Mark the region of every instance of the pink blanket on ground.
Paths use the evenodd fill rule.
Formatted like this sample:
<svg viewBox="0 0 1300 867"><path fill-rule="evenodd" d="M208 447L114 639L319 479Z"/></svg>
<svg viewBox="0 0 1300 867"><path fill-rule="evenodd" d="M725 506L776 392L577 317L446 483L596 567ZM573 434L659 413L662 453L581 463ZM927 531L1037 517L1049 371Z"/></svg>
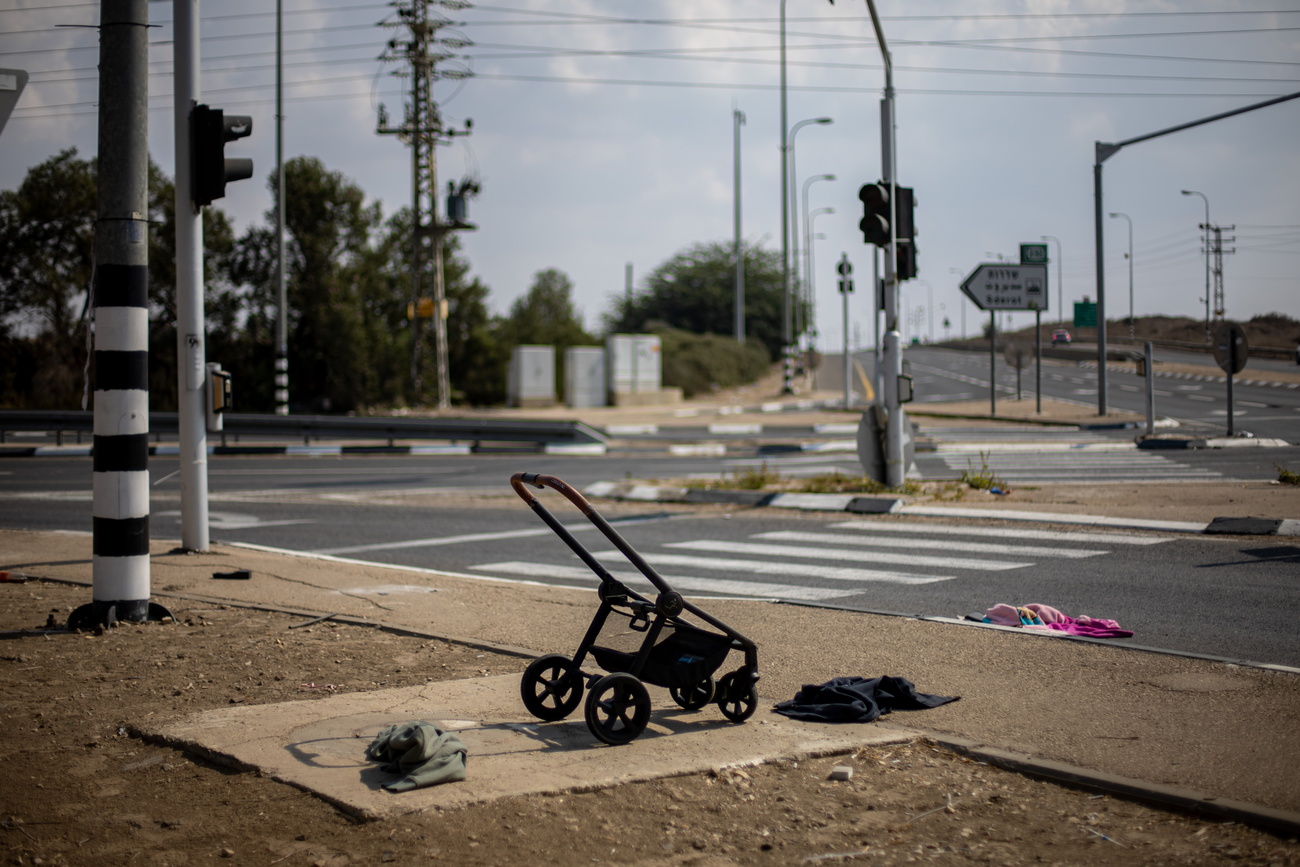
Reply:
<svg viewBox="0 0 1300 867"><path fill-rule="evenodd" d="M1125 638L1133 636L1134 632L1120 628L1117 621L1086 616L1071 617L1048 605L1033 603L1018 607L1000 603L986 611L985 621L993 624L1015 626L1046 631L1057 631L1077 636L1099 638Z"/></svg>

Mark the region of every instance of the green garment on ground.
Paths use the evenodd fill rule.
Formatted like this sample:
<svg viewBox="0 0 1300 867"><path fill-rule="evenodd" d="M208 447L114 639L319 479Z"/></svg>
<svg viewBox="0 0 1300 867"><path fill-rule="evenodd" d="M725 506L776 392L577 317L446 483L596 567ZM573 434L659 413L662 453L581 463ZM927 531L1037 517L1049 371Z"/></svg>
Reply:
<svg viewBox="0 0 1300 867"><path fill-rule="evenodd" d="M401 792L448 782L461 781L466 778L466 748L456 734L443 731L433 724L425 721L415 721L389 727L381 731L366 749L366 757L371 760L385 762L383 771L405 775L399 781L383 785L383 789L393 792Z"/></svg>

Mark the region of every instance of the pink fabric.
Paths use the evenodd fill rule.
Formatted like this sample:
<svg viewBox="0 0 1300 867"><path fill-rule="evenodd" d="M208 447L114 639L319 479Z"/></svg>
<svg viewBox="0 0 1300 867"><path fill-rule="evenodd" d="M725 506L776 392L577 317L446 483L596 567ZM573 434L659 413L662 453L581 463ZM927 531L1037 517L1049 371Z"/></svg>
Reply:
<svg viewBox="0 0 1300 867"><path fill-rule="evenodd" d="M1043 625L1033 625L1023 624L1018 607L1000 603L987 610L985 621L995 624L1047 631L1057 631L1076 636L1098 638L1126 638L1135 635L1132 631L1122 629L1116 621L1083 615L1071 617L1050 606L1039 603L1033 603L1023 606L1039 618Z"/></svg>

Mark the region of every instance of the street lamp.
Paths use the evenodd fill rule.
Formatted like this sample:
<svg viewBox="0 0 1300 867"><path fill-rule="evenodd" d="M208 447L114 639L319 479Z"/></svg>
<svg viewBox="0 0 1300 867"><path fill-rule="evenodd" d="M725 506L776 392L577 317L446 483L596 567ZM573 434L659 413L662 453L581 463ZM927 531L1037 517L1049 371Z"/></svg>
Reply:
<svg viewBox="0 0 1300 867"><path fill-rule="evenodd" d="M1108 215L1112 218L1123 218L1128 222L1129 250L1127 256L1129 264L1129 322L1130 338L1135 338L1133 283L1133 238L1132 221L1128 214L1113 212Z"/></svg>
<svg viewBox="0 0 1300 867"><path fill-rule="evenodd" d="M789 205L792 210L790 217L791 221L792 265L795 272L795 282L798 282L799 251L797 210L798 202L795 186L797 182L796 147L796 139L798 131L807 125L821 125L833 123L833 119L829 117L821 117L803 120L797 123L791 128L788 151L790 188L789 193ZM800 331L807 323L796 323L795 332ZM795 293L791 292L792 298Z"/></svg>
<svg viewBox="0 0 1300 867"><path fill-rule="evenodd" d="M737 342L743 345L745 341L744 324L744 299L745 295L743 249L741 225L742 220L741 201L741 174L740 127L745 125L746 119L744 113L735 108L733 103L733 154L734 176L734 248L735 262L734 315L734 331Z"/></svg>
<svg viewBox="0 0 1300 867"><path fill-rule="evenodd" d="M815 267L813 259L813 241L817 237L813 231L812 225L816 218L821 215L835 213L834 208L826 207L813 210L806 218L805 227L807 235L806 252L808 264L807 317L809 321L806 325L810 338L809 348L813 348L813 342L817 333L813 311L815 295L814 286Z"/></svg>
<svg viewBox="0 0 1300 867"><path fill-rule="evenodd" d="M1057 281L1058 289L1059 325L1064 325L1063 285L1061 257L1062 259L1061 244L1059 239L1053 236L1044 235L1040 237L1045 241L1054 241L1057 246L1057 265L1058 277Z"/></svg>
<svg viewBox="0 0 1300 867"><path fill-rule="evenodd" d="M808 205L809 186L818 181L831 181L836 180L835 174L823 174L806 178L802 186L802 210L804 225L804 237L805 257L804 278L806 309L810 316L813 305L813 296L810 289L812 280L811 273L813 266L811 256L811 243L809 236L811 232ZM809 330L809 323L803 322L803 331Z"/></svg>
<svg viewBox="0 0 1300 867"><path fill-rule="evenodd" d="M1201 228L1204 230L1205 266L1205 295L1206 317L1206 337L1207 343L1211 341L1210 324L1210 245L1209 241L1210 221L1210 212L1208 198L1204 193L1192 190L1181 190L1182 195L1194 195L1199 196L1203 199L1205 206L1205 222Z"/></svg>

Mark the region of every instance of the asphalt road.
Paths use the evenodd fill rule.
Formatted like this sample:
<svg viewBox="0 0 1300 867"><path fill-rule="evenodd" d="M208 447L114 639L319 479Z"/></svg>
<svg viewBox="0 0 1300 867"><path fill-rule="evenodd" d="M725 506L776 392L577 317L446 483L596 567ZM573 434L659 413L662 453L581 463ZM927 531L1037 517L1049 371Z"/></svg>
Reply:
<svg viewBox="0 0 1300 867"><path fill-rule="evenodd" d="M1294 619L1300 610L1300 548L1286 542L1128 532L1088 532L1043 526L995 526L979 523L734 509L728 512L646 504L639 518L617 520L616 527L673 585L690 594L774 598L805 604L949 617L984 611L996 603L1046 602L1068 614L1110 618L1136 633L1130 643L1255 662L1300 666ZM507 488L510 472L540 469L535 455L422 459L369 458L356 460L219 458L211 461L211 534L214 542L237 542L485 577L593 587L596 577ZM90 529L89 461L35 458L0 463L0 526L43 530ZM179 491L172 461L155 460L151 533L158 538L180 537ZM644 587L646 583L565 500L548 494L547 503L607 567ZM586 459L546 459L546 470L582 486L612 468ZM413 501L392 495L425 493Z"/></svg>

